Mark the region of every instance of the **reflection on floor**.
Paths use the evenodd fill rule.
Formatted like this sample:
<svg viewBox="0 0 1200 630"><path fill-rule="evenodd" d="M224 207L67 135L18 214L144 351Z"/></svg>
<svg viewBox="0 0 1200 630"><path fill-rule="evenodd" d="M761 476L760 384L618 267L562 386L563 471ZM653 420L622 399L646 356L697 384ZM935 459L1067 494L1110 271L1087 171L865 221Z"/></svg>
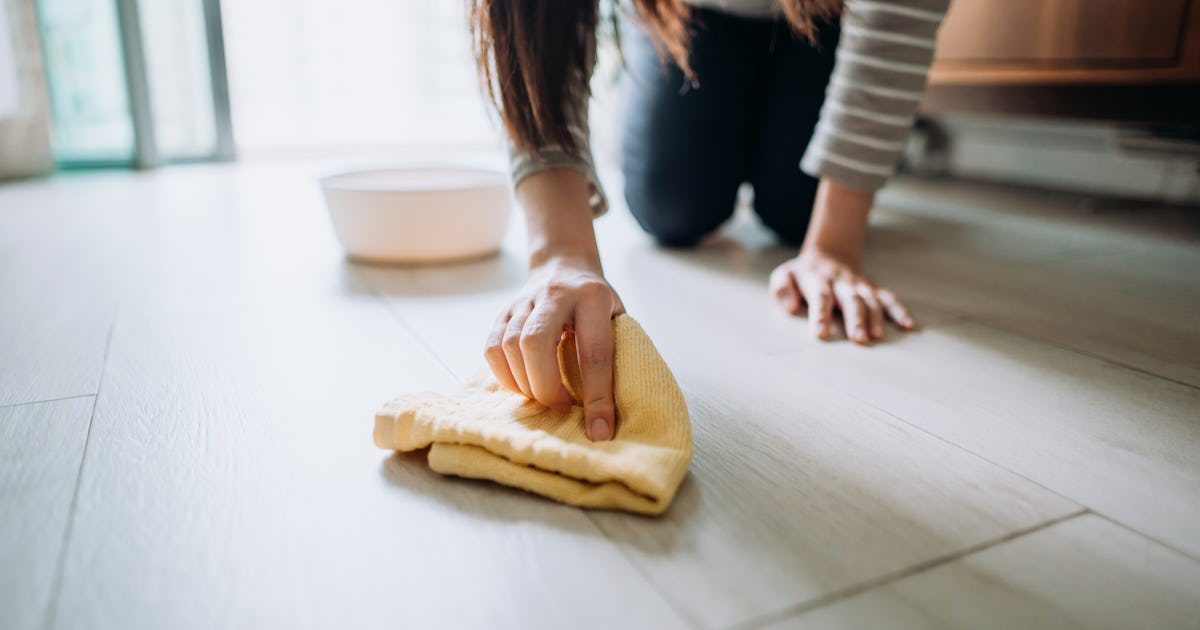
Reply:
<svg viewBox="0 0 1200 630"><path fill-rule="evenodd" d="M413 458L387 457L370 443L372 412L400 390L449 389L482 366L482 344L491 320L523 280L519 224L502 257L442 269L371 268L343 261L312 179L314 164L179 167L150 174L84 174L0 188L0 627L271 627L1196 627L1200 612L1200 227L1198 211L957 182L899 180L886 191L874 216L867 270L907 299L923 327L867 348L808 339L804 322L775 311L766 294L766 273L788 256L746 215L694 252L654 248L619 206L597 222L608 276L677 374L692 410L697 456L675 506L661 519L578 511L493 485L438 478Z"/></svg>

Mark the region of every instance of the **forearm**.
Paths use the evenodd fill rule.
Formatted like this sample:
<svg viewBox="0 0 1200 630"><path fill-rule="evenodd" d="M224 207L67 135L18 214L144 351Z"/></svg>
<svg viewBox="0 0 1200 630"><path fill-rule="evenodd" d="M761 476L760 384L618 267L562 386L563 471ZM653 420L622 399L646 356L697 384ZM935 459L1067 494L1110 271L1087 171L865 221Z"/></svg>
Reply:
<svg viewBox="0 0 1200 630"><path fill-rule="evenodd" d="M865 243L869 213L874 201L874 193L851 188L829 178L821 178L804 244L802 249L819 251L833 256L853 266L856 270L860 267Z"/></svg>
<svg viewBox="0 0 1200 630"><path fill-rule="evenodd" d="M516 188L516 197L525 212L529 249L529 265L531 270L552 263L565 261L581 265L599 272L601 267L593 225L593 211L589 202L590 188L588 178L578 171L566 168L553 168L534 173L524 178Z"/></svg>

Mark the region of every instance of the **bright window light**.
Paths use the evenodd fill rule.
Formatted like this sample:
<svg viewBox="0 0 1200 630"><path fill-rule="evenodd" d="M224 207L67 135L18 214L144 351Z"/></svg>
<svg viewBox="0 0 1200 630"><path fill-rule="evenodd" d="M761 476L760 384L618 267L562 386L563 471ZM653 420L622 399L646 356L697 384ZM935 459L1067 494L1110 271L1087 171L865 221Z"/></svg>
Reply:
<svg viewBox="0 0 1200 630"><path fill-rule="evenodd" d="M222 4L235 137L240 155L307 154L329 151L400 148L460 149L497 146L498 132L488 117L471 58L464 2L432 0L239 0Z"/></svg>
<svg viewBox="0 0 1200 630"><path fill-rule="evenodd" d="M50 92L53 115L53 143L56 156L61 161L119 161L131 159L133 148L133 131L126 91L115 5L111 0L39 0L37 5L41 25L46 68L50 81Z"/></svg>
<svg viewBox="0 0 1200 630"><path fill-rule="evenodd" d="M216 135L203 12L200 0L158 0L151 2L138 2L142 28L155 137L159 152L166 158L188 158L211 154L215 147Z"/></svg>

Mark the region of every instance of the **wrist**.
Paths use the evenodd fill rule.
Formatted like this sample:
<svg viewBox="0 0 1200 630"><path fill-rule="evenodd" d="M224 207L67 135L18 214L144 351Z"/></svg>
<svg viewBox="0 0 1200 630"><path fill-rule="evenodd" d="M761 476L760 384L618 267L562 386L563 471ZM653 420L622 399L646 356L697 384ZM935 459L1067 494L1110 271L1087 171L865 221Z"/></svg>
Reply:
<svg viewBox="0 0 1200 630"><path fill-rule="evenodd" d="M856 190L829 179L822 179L815 200L810 225L801 249L802 254L807 251L815 251L835 258L857 270L860 266L865 246L868 215L874 200L874 193Z"/></svg>
<svg viewBox="0 0 1200 630"><path fill-rule="evenodd" d="M599 256L592 222L593 216L588 198L589 186L586 177L577 171L564 168L556 168L537 172L525 178L518 186L516 192L517 199L525 211L528 239L530 271L550 265L566 265L598 271L600 266Z"/></svg>
<svg viewBox="0 0 1200 630"><path fill-rule="evenodd" d="M833 258L843 263L855 271L860 271L863 257L863 246L857 243L847 242L837 239L806 239L800 250L799 254L802 256L808 253L813 253Z"/></svg>
<svg viewBox="0 0 1200 630"><path fill-rule="evenodd" d="M535 271L552 267L583 269L602 273L599 255L594 246L590 248L583 246L560 245L556 246L531 248L529 256L529 271Z"/></svg>

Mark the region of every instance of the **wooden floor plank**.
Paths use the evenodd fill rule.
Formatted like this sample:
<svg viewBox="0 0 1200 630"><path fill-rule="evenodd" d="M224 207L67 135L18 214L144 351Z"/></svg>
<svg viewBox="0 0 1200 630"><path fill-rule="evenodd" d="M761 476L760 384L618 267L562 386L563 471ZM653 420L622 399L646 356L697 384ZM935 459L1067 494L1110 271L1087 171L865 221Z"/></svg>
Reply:
<svg viewBox="0 0 1200 630"><path fill-rule="evenodd" d="M0 408L0 626L8 630L31 630L44 627L53 595L71 503L74 495L93 405L93 396Z"/></svg>
<svg viewBox="0 0 1200 630"><path fill-rule="evenodd" d="M1017 276L1011 270L978 266L968 262L957 265L928 265L899 260L892 268L890 283L903 293L988 324L1048 343L1100 357L1194 386L1200 386L1200 330L1195 314L1200 311L1200 298L1174 287L1155 287L1121 282L1098 271L1106 267L1133 264L1122 254L1104 258L1060 264L1053 269L1030 269Z"/></svg>
<svg viewBox="0 0 1200 630"><path fill-rule="evenodd" d="M613 276L629 302L643 309L666 302L682 317L712 322L747 349L762 347L787 359L762 366L761 370L800 369L803 378L825 382L1193 554L1200 554L1200 507L1192 498L1200 482L1200 423L1194 410L1200 407L1198 390L1055 347L1074 347L1094 355L1136 360L1150 371L1181 377L1200 364L1200 323L1191 313L1200 312L1200 281L1189 270L1200 264L1200 248L1187 245L1186 236L1131 230L1109 218L1094 226L1062 209L1056 225L1053 205L1015 213L977 205L997 202L979 194L952 198L952 204L889 213L871 260L904 296L919 295L930 303L986 321L1004 321L1013 334L977 325L957 325L950 316L916 334L891 334L888 342L866 350L846 343L807 343L801 327L754 299L768 264L755 263L752 237L726 247L712 243L694 252L670 253L629 246L615 258ZM1128 316L1139 319L1137 327L1112 335L1108 331ZM995 305L1014 318L989 318L988 305ZM957 235L939 226L959 216ZM994 282L982 286L970 280L984 276ZM1053 345L1028 340L1025 335L1049 340ZM1046 205L1045 194L1029 197Z"/></svg>
<svg viewBox="0 0 1200 630"><path fill-rule="evenodd" d="M129 232L129 219L142 199L139 190L127 181L116 185L106 177L79 177L0 187L0 300L4 305L0 312L0 406L95 394L103 366L105 345L123 283Z"/></svg>
<svg viewBox="0 0 1200 630"><path fill-rule="evenodd" d="M693 411L698 456L673 509L662 519L582 512L489 484L439 478L414 457L388 457L370 444L371 415L383 399L418 388L449 389L483 365L482 348L490 323L522 284L524 246L517 216L502 257L449 267L379 269L344 262L313 180L323 165L263 163L167 169L153 174L92 176L0 187L0 290L22 308L0 310L0 419L28 408L3 404L96 393L110 327L111 347L55 608L58 627L422 627L431 625L509 627L717 627L771 618L1078 512L1082 503L1177 550L1195 555L1197 463L1197 328L1199 250L1187 216L1149 209L1167 230L1145 228L1128 209L1043 193L945 182L893 184L874 216L867 270L906 298L925 329L869 348L810 340L805 320L777 312L766 292L766 273L789 255L746 213L692 252L655 249L615 198L612 213L596 221L608 276L676 371ZM1084 605L1129 580L1146 579L1121 602L1160 607L1166 625L1192 610L1164 580L1195 580L1180 556L1113 525L1093 526L1087 516L994 547L1015 559L964 566L970 575L1009 575L1030 555L1093 554L1086 562L1061 561L1009 591L979 587L977 604L914 613L903 607L938 590L918 583L900 603L900 619L974 621L970 611L1007 621L999 601L1033 621L1092 621ZM65 474L66 448L41 468L20 458L50 457L51 448L20 449L13 470ZM894 610L894 597L886 593L844 619ZM57 480L23 501L49 506L63 493ZM46 579L42 571L10 592L33 601ZM1138 559L1168 568L1138 573ZM15 553L42 555L38 542Z"/></svg>
<svg viewBox="0 0 1200 630"><path fill-rule="evenodd" d="M137 216L133 230L136 245L131 252L136 281L122 300L121 311L133 313L174 313L198 310L337 299L360 291L347 271L344 254L337 242L315 178L324 168L307 164L252 163L232 169L227 166L199 166L161 171L143 184L150 206Z"/></svg>
<svg viewBox="0 0 1200 630"><path fill-rule="evenodd" d="M705 454L721 453L719 431L730 431L762 453L774 450L731 429L730 417L787 417L805 413L849 416L861 435L866 413L839 399L828 407L808 402L831 398L811 383L824 380L902 418L918 417L914 424L971 449L989 441L994 445L975 451L991 457L998 448L1023 452L1028 460L1047 469L1031 471L1001 456L1000 461L1048 486L1094 501L1101 508L1115 507L1144 514L1142 521L1163 523L1155 531L1176 540L1195 527L1189 505L1178 494L1196 486L1195 467L1188 451L1196 441L1185 414L1196 406L1190 389L1016 337L1013 341L945 349L944 340L980 327L951 325L962 305L951 301L933 326L915 335L893 334L891 342L868 351L845 343L824 344L808 342L802 321L776 314L765 297L765 274L789 254L761 240L762 235L735 223L727 229L727 239L715 239L694 253L652 249L620 215L597 222L608 276L660 345L677 344L676 371L709 383L701 393L685 381L699 430L706 421L721 427L707 437L698 430L697 480L706 465L715 469L712 478L736 480L716 493L726 502L749 501L743 496L778 496L779 488L755 486L753 474L733 471L749 457L723 453L729 461L705 462ZM1053 234L1037 239L1035 226L987 217L977 234L947 251L921 251L923 233L950 239L955 235L932 230L929 222L898 213L889 219L892 230L889 255L911 257L943 267L961 265L965 253L989 245L976 258L1004 273L1054 262L1062 274L1105 262L1110 255L1133 255L1113 248L1122 241L1105 232L1064 240ZM390 295L394 309L460 374L480 367L481 338L489 323L519 284L493 291L456 293L432 288L460 286L449 270L422 279L422 272L374 272L370 283ZM739 559L706 549L710 561L689 565L678 556L703 556L691 548L681 554L671 535L641 537L606 526L606 531L652 550L646 571L668 584L682 584L698 602L684 594L680 607L698 610L705 621L730 621L749 609L771 607L769 588L755 592L760 601L737 601L737 585L724 584L727 599L688 580L686 575L735 571ZM1022 428L1006 432L992 418L1012 419L996 409L987 382L1041 385L1028 400L1015 393L1009 406L1026 399ZM1166 389L1161 432L1137 441L1136 411ZM920 414L935 411L962 392L941 423L957 423L960 433L941 433ZM1084 398L1090 380L1109 394L1099 406L1105 421L1087 427L1096 418L1078 412L1098 406ZM1160 485L1176 499L1162 503L1136 496L1137 489ZM798 411L771 392L770 383L802 400ZM800 475L813 469L792 469L774 459L768 470ZM988 378L987 365L1011 364L1011 371ZM1078 376L1072 380L1043 378L1047 370ZM723 350L702 351L720 336L726 339ZM1027 352L1007 358L1002 350L1014 344ZM771 567L769 551L748 565ZM461 334L444 335L437 332L446 321ZM797 592L816 598L828 584ZM1186 312L1174 301L1163 306L1163 312ZM784 569L774 582L794 587ZM880 253L876 263L888 276L887 257ZM1004 239L995 235L997 221L1009 231ZM1052 467L1055 452L1066 453L1066 461ZM689 486L680 502L686 506L696 486ZM1096 474L1112 477L1111 483L1094 484ZM742 506L742 513L779 506ZM1162 279L1161 269L1147 268L1143 273ZM1091 282L1096 276L1081 272L1076 281ZM1041 421L1039 429L1026 431L1023 424ZM740 353L750 357L739 363L729 358ZM762 535L778 543L778 531ZM779 441L791 444L803 440L794 436ZM747 486L761 492L736 493ZM1109 442L1129 446L1112 450ZM704 322L690 328L683 322Z"/></svg>
<svg viewBox="0 0 1200 630"><path fill-rule="evenodd" d="M1200 504L1196 500L1200 473L1200 390L1035 342L979 324L962 324L923 332L919 336L872 349L869 362L851 348L832 346L781 355L777 358L804 371L805 378L825 382L1090 507L1200 557Z"/></svg>
<svg viewBox="0 0 1200 630"><path fill-rule="evenodd" d="M695 432L696 455L691 474L670 512L658 521L601 512L591 516L612 539L619 542L676 605L704 627L721 627L824 595L1075 511L1076 505L807 377L799 370L764 364L769 356L740 349L729 335L696 321L674 305L640 298L628 304L636 312L676 373L687 395ZM500 293L405 297L397 289L389 299L396 312L435 350L449 349L444 358L456 373L469 373L482 366L478 334L466 345L460 336L490 322L505 296ZM376 271L374 284L418 286L411 270L383 282Z"/></svg>
<svg viewBox="0 0 1200 630"><path fill-rule="evenodd" d="M991 629L1128 628L1194 629L1200 622L1200 602L1196 585L1200 583L1200 563L1094 515L1084 515L832 604L763 626L772 630L885 627L898 629L951 628Z"/></svg>
<svg viewBox="0 0 1200 630"><path fill-rule="evenodd" d="M371 443L372 415L378 405L401 391L452 387L457 383L377 302L363 298L294 307L129 316L117 325L82 482L57 615L59 628L370 627L567 627L679 627L683 622L629 563L579 511L487 484L446 480L428 471L418 457L390 458Z"/></svg>
<svg viewBox="0 0 1200 630"><path fill-rule="evenodd" d="M1092 253L1134 249L1194 249L1200 242L1200 219L1194 208L992 183L901 176L893 179L877 198L877 213L922 222L920 234L928 236L929 248L986 257L994 261L1041 263L1080 257Z"/></svg>
<svg viewBox="0 0 1200 630"><path fill-rule="evenodd" d="M1056 207L1049 204L1046 193L1002 194L988 188L970 195L951 186L937 193L927 185L910 184L920 195L902 205L903 228L873 231L868 264L880 270L880 277L904 296L1054 345L1073 349L1200 387L1200 283L1192 271L1200 264L1200 229L1193 214L1183 209L1159 209L1160 221L1138 220L1132 210L1112 216L1063 210L1061 196ZM1014 261L994 253L1032 248L1043 250ZM1018 204L1029 203L1042 214L1032 216Z"/></svg>

